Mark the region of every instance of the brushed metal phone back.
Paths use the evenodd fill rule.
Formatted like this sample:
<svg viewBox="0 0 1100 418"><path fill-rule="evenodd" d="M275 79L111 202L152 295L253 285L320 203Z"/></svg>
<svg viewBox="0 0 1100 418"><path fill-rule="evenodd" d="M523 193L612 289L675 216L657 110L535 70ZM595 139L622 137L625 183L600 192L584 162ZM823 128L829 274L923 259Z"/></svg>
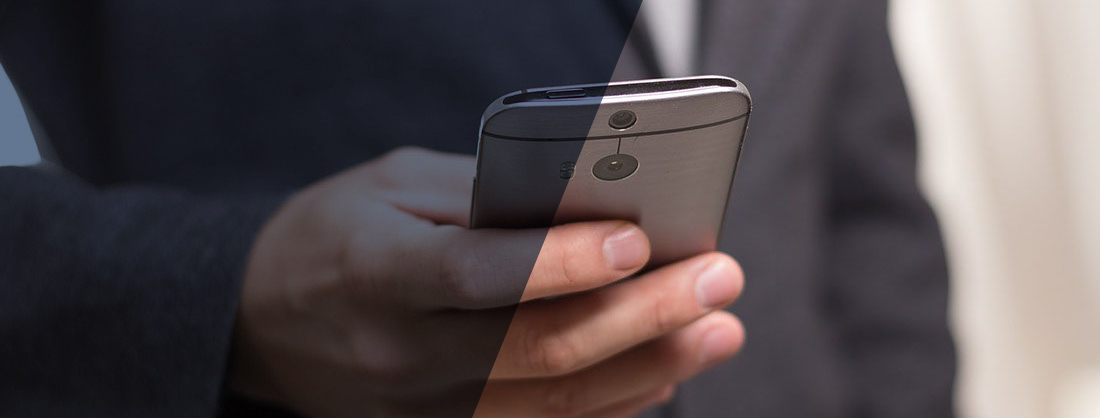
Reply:
<svg viewBox="0 0 1100 418"><path fill-rule="evenodd" d="M709 76L523 90L504 96L492 104L483 115L471 214L472 228L531 228L588 220L619 219L637 222L650 238L652 248L651 267L716 249L751 109L750 95L741 83L725 77Z"/></svg>

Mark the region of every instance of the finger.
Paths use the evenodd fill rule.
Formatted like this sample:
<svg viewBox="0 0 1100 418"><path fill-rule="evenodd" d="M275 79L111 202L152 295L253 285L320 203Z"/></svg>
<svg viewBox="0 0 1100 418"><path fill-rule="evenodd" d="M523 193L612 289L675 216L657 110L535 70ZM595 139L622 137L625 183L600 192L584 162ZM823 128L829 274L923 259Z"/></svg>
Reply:
<svg viewBox="0 0 1100 418"><path fill-rule="evenodd" d="M550 301L532 302L517 309L510 307L472 311L460 310L442 310L420 319L418 332L423 336L425 355L439 362L433 368L444 369L458 378L483 378L491 373L498 378L540 377L565 374L603 359L693 321L712 308L700 307L698 294L705 293L713 306L725 306L739 294L742 282L740 268L727 256L715 252L657 270L635 280L595 292ZM730 263L733 270L732 283L705 282L681 273L686 270L705 270L709 262Z"/></svg>
<svg viewBox="0 0 1100 418"><path fill-rule="evenodd" d="M687 325L709 312L732 303L741 291L743 279L739 266L731 257L720 253L709 253L656 270L632 281L582 295L520 306L504 339L491 376L498 378L527 378L565 375L584 368L645 342Z"/></svg>
<svg viewBox="0 0 1100 418"><path fill-rule="evenodd" d="M521 301L585 291L600 287L629 276L644 266L649 256L649 241L638 227L621 220L563 225L546 230L464 230L456 228L438 227L426 234L407 234L401 238L405 244L392 246L388 249L392 262L383 264L397 269L391 273L410 278L399 282L403 294L430 306L469 309L481 309L515 305Z"/></svg>
<svg viewBox="0 0 1100 418"><path fill-rule="evenodd" d="M745 339L744 329L739 319L724 311L717 311L682 329L609 360L590 369L566 378L555 383L575 388L582 402L590 400L595 403L617 404L666 386L682 383L713 367L730 359L741 349Z"/></svg>
<svg viewBox="0 0 1100 418"><path fill-rule="evenodd" d="M744 331L739 321L732 314L717 310L684 328L577 373L556 378L523 380L490 380L482 395L482 401L516 412L533 404L538 404L540 410L558 413L584 413L612 407L667 386L687 380L708 368L733 356L740 348L744 340Z"/></svg>

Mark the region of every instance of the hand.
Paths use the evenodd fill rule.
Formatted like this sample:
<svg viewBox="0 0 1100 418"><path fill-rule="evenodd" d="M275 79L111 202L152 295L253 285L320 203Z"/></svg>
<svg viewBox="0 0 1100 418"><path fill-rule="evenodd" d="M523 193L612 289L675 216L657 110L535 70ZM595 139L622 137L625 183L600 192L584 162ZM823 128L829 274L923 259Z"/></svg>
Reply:
<svg viewBox="0 0 1100 418"><path fill-rule="evenodd" d="M617 221L569 224L545 230L468 230L463 227L467 220L473 159L405 148L321 182L295 195L269 220L254 245L244 281L230 390L283 405L313 417L383 416L463 416L494 417L611 417L631 415L670 398L674 385L735 354L743 341L743 331L737 319L721 310L738 296L743 283L740 269L732 259L720 253L705 254L649 272L633 280L618 282L636 273L649 259L649 241L637 226Z"/></svg>

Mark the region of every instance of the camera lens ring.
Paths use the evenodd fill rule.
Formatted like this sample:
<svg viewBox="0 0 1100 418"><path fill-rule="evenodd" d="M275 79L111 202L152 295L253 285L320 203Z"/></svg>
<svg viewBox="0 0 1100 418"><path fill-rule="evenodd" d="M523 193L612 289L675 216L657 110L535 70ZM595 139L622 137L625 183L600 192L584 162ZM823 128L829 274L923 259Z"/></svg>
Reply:
<svg viewBox="0 0 1100 418"><path fill-rule="evenodd" d="M627 154L613 154L601 159L594 164L592 171L593 175L598 179L606 181L618 181L629 177L635 173L639 167L639 161L634 157Z"/></svg>
<svg viewBox="0 0 1100 418"><path fill-rule="evenodd" d="M611 115L609 119L609 124L613 129L620 130L626 130L634 126L637 122L638 118L636 114L629 110L621 110Z"/></svg>

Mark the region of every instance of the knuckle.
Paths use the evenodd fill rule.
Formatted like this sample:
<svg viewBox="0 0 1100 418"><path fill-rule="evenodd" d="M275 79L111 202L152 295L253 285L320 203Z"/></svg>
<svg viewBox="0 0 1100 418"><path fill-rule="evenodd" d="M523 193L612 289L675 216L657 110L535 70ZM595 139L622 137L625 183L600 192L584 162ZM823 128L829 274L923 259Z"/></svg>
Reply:
<svg viewBox="0 0 1100 418"><path fill-rule="evenodd" d="M527 348L528 364L534 373L549 376L558 376L570 373L576 369L580 362L580 354L577 345L567 337L563 336L556 332L545 332L532 332L528 337Z"/></svg>
<svg viewBox="0 0 1100 418"><path fill-rule="evenodd" d="M439 268L439 285L444 295L463 305L475 305L480 299L480 293L478 284L479 280L475 277L479 261L477 257L468 251L455 249L447 249L442 256Z"/></svg>
<svg viewBox="0 0 1100 418"><path fill-rule="evenodd" d="M353 358L351 368L358 375L375 391L388 391L412 385L423 377L425 370L420 366L421 362L415 360L415 356L407 350L399 347L391 347L377 341L377 337L358 336L353 344Z"/></svg>
<svg viewBox="0 0 1100 418"><path fill-rule="evenodd" d="M572 257L567 254L559 254L557 258L557 269L559 277L565 287L570 288L574 288L584 280L584 275L586 271L577 261L577 257Z"/></svg>
<svg viewBox="0 0 1100 418"><path fill-rule="evenodd" d="M662 292L655 293L648 309L649 315L649 324L659 335L677 328L681 325L682 320L680 312L683 304L681 304L677 294L673 292Z"/></svg>
<svg viewBox="0 0 1100 418"><path fill-rule="evenodd" d="M559 235L553 239L547 238L536 262L544 264L545 268L540 270L551 274L557 288L564 289L574 289L588 287L585 282L590 280L587 278L593 275L593 266L587 262L588 258L584 252L589 250L577 244L577 239L567 236L567 229L560 227L551 228L550 234Z"/></svg>

